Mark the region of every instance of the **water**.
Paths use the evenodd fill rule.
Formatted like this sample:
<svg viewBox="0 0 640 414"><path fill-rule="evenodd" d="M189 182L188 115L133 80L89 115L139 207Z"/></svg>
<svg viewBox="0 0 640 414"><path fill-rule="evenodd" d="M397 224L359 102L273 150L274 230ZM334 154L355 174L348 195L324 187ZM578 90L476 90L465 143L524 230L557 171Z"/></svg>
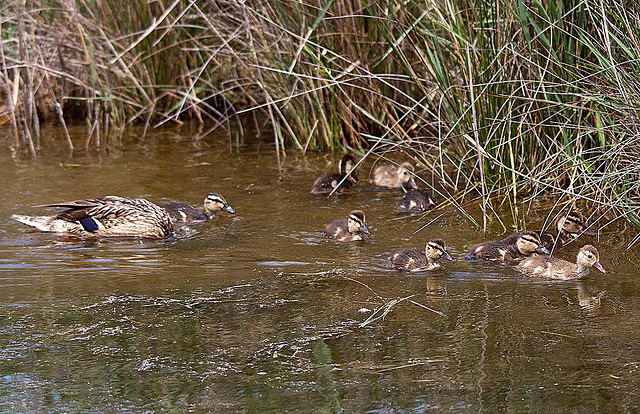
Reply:
<svg viewBox="0 0 640 414"><path fill-rule="evenodd" d="M427 238L442 237L456 260L483 236L462 213L444 210L429 213L428 220L441 216L421 232L414 234L425 222L394 214L397 194L370 189L366 182L370 162L360 172L361 182L353 194L328 199L308 193L316 176L336 169L340 155L287 155L279 175L272 144L253 139L229 152L226 135L193 142L187 133L161 132L140 144L131 130L123 147L100 152L78 151L70 158L62 145L45 139L42 158L28 161L1 147L3 185L0 210L0 407L3 412L439 412L554 411L603 412L640 410L638 391L640 360L638 249L624 250L637 231L618 223L605 229L599 239L585 240L598 246L607 275L596 272L581 282L536 282L522 277L506 265L446 261L444 270L426 274L405 275L389 268L387 258L400 247L423 248ZM153 201L177 200L199 206L209 191L221 192L239 214L181 228L176 238L164 242L129 240L82 240L34 231L8 218L12 213L45 214L33 205L105 195L145 197ZM320 234L327 222L344 217L354 208L364 209L373 235L369 242L346 244L323 239ZM551 201L536 206L530 214L530 224L542 224ZM491 223L490 236L502 238L499 223ZM573 260L577 248L569 247L558 255ZM362 322L379 315L386 308L390 313L361 327ZM52 128L44 136L60 134ZM73 132L83 141L82 129Z"/></svg>

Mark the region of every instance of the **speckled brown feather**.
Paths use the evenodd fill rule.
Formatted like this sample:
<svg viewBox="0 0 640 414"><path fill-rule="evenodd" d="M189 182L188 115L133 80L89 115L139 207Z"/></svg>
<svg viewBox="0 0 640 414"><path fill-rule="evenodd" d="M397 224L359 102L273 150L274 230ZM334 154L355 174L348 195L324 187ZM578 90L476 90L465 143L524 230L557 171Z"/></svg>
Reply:
<svg viewBox="0 0 640 414"><path fill-rule="evenodd" d="M599 254L596 248L590 245L584 245L581 249L577 256L575 264L559 258L536 255L526 259L516 266L516 269L528 276L540 278L557 279L569 280L583 277L589 274L589 268L594 267L606 274L599 262Z"/></svg>
<svg viewBox="0 0 640 414"><path fill-rule="evenodd" d="M412 189L406 192L401 200L397 205L397 209L401 211L412 212L421 212L426 211L435 207L436 203L434 199L424 191L417 189Z"/></svg>
<svg viewBox="0 0 640 414"><path fill-rule="evenodd" d="M336 189L335 193L340 193L353 187L357 183L358 179L356 171L353 171L357 162L354 157L346 153L342 158L339 165L339 174L327 174L320 177L313 184L311 192L313 194L329 194Z"/></svg>
<svg viewBox="0 0 640 414"><path fill-rule="evenodd" d="M418 271L428 271L438 269L441 267L439 260L443 257L448 260L452 260L452 258L446 250L445 242L441 239L432 239L427 244L424 252L416 249L405 249L395 252L390 259L393 267L399 270L404 270L413 272Z"/></svg>
<svg viewBox="0 0 640 414"><path fill-rule="evenodd" d="M371 183L376 186L391 189L396 188L400 188L407 184L412 188L417 189L417 186L413 177L413 173L415 169L413 165L405 162L400 165L379 165L374 169Z"/></svg>
<svg viewBox="0 0 640 414"><path fill-rule="evenodd" d="M514 238L512 236L500 241L490 241L479 243L473 246L470 251L464 258L470 260L499 261L511 262L520 260L531 255L534 251L520 251L517 245L518 240L524 237L529 238L539 244L539 237L535 232L529 231L521 233L518 237Z"/></svg>
<svg viewBox="0 0 640 414"><path fill-rule="evenodd" d="M351 233L348 229L348 219L339 219L332 222L327 225L324 234L325 236L339 241L355 241L366 240L366 235L361 232Z"/></svg>
<svg viewBox="0 0 640 414"><path fill-rule="evenodd" d="M158 203L159 206L166 210L174 222L179 223L194 223L207 221L209 217L197 209L187 204L176 202L170 202L166 203Z"/></svg>
<svg viewBox="0 0 640 414"><path fill-rule="evenodd" d="M136 237L165 238L172 235L175 228L170 216L164 209L144 199L130 199L112 196L45 205L39 207L57 207L66 209L53 216L13 216L14 219L44 231L49 231L80 235L84 236L91 235L117 237ZM89 225L96 226L94 231L86 231L86 224L81 224L80 220L89 220Z"/></svg>

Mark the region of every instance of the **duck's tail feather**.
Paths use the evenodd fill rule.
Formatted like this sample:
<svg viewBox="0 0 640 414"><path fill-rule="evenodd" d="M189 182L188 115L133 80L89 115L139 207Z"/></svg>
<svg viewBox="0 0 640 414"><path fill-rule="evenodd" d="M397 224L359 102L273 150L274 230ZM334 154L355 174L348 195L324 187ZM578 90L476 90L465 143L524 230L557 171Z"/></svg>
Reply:
<svg viewBox="0 0 640 414"><path fill-rule="evenodd" d="M35 216L21 215L13 214L11 218L28 226L33 227L39 230L47 232L52 231L56 231L52 228L52 224L54 217L50 216Z"/></svg>

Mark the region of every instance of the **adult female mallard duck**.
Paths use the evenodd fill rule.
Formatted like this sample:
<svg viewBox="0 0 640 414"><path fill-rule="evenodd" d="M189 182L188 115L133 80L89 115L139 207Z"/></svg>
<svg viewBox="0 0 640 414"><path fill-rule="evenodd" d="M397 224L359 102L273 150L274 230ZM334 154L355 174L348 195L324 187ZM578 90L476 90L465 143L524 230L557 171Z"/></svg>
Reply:
<svg viewBox="0 0 640 414"><path fill-rule="evenodd" d="M554 249L557 245L561 246L565 245L578 238L581 234L585 234L594 238L595 233L587 228L584 216L580 212L574 211L570 211L562 214L558 216L555 222L555 227L558 234L557 236L550 232L542 231L535 231L540 237L542 245L549 250ZM504 241L512 242L523 233L519 232L507 237Z"/></svg>
<svg viewBox="0 0 640 414"><path fill-rule="evenodd" d="M186 204L176 202L162 203L157 203L157 205L165 209L175 223L187 223L202 222L215 217L217 212L224 211L234 215L236 212L226 201L221 194L212 192L205 197L204 202L203 212L200 211Z"/></svg>
<svg viewBox="0 0 640 414"><path fill-rule="evenodd" d="M397 210L405 212L423 212L431 209L436 206L436 202L432 197L422 190L418 189L411 189L404 194L403 197L397 206Z"/></svg>
<svg viewBox="0 0 640 414"><path fill-rule="evenodd" d="M354 186L357 182L358 178L354 169L356 165L356 161L354 157L346 153L342 158L339 165L339 174L327 174L320 177L314 182L311 192L313 194L329 194L335 190L336 193L340 193Z"/></svg>
<svg viewBox="0 0 640 414"><path fill-rule="evenodd" d="M414 189L418 189L418 187L413 176L415 170L413 165L407 162L405 162L400 165L379 165L374 169L371 183L376 186L392 189L397 188L401 188L407 185Z"/></svg>
<svg viewBox="0 0 640 414"><path fill-rule="evenodd" d="M155 204L143 199L131 199L114 196L72 201L63 203L43 205L36 207L56 207L65 209L52 216L38 216L12 215L12 218L22 223L46 232L55 232L83 236L131 237L166 238L173 234L175 227L173 222L167 211Z"/></svg>
<svg viewBox="0 0 640 414"><path fill-rule="evenodd" d="M599 254L597 249L591 245L585 245L580 250L577 256L576 264L557 258L537 255L533 257L527 258L517 265L516 269L528 276L541 278L571 280L581 278L589 274L589 270L592 266L603 273L607 273L599 261Z"/></svg>
<svg viewBox="0 0 640 414"><path fill-rule="evenodd" d="M330 238L340 241L353 241L366 240L365 234L369 234L370 230L365 222L365 215L363 211L359 210L354 210L349 215L348 219L342 219L336 220L327 225L323 235Z"/></svg>
<svg viewBox="0 0 640 414"><path fill-rule="evenodd" d="M520 260L536 252L549 254L549 251L541 244L540 239L537 233L532 231L524 231L516 238L509 237L500 241L488 241L477 244L471 248L470 252L464 258L470 260L506 261L505 262Z"/></svg>
<svg viewBox="0 0 640 414"><path fill-rule="evenodd" d="M447 260L454 260L446 250L445 242L441 239L433 239L426 243L425 253L416 249L405 249L395 252L390 259L393 267L399 270L405 270L413 272L420 271L429 271L441 268L439 261L442 257Z"/></svg>

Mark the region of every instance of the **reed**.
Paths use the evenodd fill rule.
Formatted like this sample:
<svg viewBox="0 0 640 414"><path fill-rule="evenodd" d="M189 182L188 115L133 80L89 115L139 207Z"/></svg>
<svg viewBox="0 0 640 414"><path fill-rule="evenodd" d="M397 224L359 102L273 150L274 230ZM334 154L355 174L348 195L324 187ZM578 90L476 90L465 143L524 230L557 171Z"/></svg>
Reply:
<svg viewBox="0 0 640 414"><path fill-rule="evenodd" d="M0 8L0 83L13 133L10 143L35 155L38 151L38 116L55 108L87 118L87 145L105 146L116 130L138 121L148 128L182 123L191 119L214 128L227 128L238 114L262 112L271 122L278 155L290 148L299 151L356 149L371 158L401 151L424 168L439 194L463 212L469 203L481 202L484 229L498 203L509 203L516 225L524 227L522 210L530 200L548 195L559 201L557 207L586 202L597 207L596 215L614 219L623 217L638 226L638 189L640 20L638 7L625 1L499 0L492 2L469 0L363 2L354 0L314 1L141 1L56 1L44 9L39 1L9 1Z"/></svg>

